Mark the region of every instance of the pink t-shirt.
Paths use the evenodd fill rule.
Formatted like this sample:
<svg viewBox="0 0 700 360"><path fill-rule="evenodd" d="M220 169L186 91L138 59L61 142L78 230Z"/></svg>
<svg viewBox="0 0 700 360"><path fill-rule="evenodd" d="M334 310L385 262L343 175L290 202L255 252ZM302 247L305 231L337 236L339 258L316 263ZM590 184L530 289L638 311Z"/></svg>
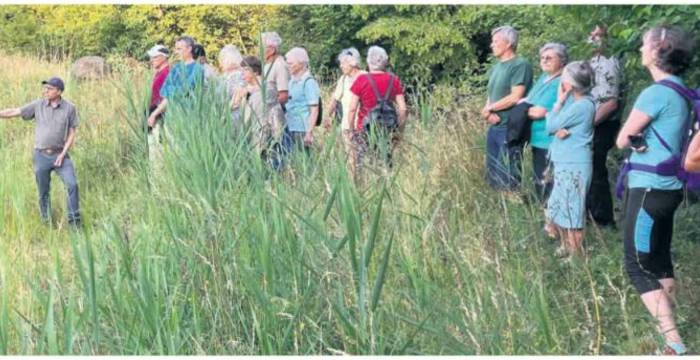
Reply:
<svg viewBox="0 0 700 360"><path fill-rule="evenodd" d="M155 74L152 84L151 90L151 94L150 107L156 106L160 103L161 99L160 94L160 90L168 75L169 71L169 66L167 66Z"/></svg>

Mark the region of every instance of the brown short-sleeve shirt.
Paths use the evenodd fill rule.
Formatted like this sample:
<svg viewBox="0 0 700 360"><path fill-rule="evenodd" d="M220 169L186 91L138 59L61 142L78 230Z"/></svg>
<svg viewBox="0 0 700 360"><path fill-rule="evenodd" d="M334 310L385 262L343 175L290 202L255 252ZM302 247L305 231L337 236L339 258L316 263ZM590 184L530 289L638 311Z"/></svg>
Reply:
<svg viewBox="0 0 700 360"><path fill-rule="evenodd" d="M278 92L283 91L288 91L288 85L290 76L283 56L280 55L276 57L272 63L265 63L263 71L263 75L268 83L272 85Z"/></svg>
<svg viewBox="0 0 700 360"><path fill-rule="evenodd" d="M25 105L20 109L22 118L26 120L36 119L35 140L35 148L40 149L52 148L54 149L63 148L68 135L68 129L77 127L79 123L75 106L66 100L61 99L55 108L49 104L49 100L39 99Z"/></svg>

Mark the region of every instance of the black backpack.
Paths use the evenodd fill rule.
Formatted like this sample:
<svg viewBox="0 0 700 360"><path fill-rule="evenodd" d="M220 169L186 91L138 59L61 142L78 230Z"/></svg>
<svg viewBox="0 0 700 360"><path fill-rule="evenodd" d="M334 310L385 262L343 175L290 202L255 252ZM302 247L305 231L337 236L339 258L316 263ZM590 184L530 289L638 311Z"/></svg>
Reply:
<svg viewBox="0 0 700 360"><path fill-rule="evenodd" d="M390 74L389 84L384 96L381 95L374 80L370 74L365 74L374 92L377 102L376 106L370 110L366 117L364 124L365 130L368 130L370 126L376 125L377 127L388 130L393 130L399 127L398 116L393 103L388 99L390 98L393 86L394 75Z"/></svg>

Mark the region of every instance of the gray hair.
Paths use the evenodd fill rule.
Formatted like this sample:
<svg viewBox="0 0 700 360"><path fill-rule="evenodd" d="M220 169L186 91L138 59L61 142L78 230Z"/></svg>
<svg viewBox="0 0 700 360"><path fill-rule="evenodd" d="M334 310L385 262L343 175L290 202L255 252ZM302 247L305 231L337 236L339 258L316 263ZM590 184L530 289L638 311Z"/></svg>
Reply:
<svg viewBox="0 0 700 360"><path fill-rule="evenodd" d="M236 64L234 65L238 65L243 61L242 56L240 52L236 46L232 45L226 45L220 50L218 58L219 62L222 66L231 65Z"/></svg>
<svg viewBox="0 0 700 360"><path fill-rule="evenodd" d="M282 42L281 38L277 32L264 32L266 33L262 33L262 41L265 46L272 46L276 49L280 49L279 48Z"/></svg>
<svg viewBox="0 0 700 360"><path fill-rule="evenodd" d="M378 46L372 46L368 49L367 56L367 63L369 70L377 70L382 71L386 69L388 62L388 55L386 51L382 48Z"/></svg>
<svg viewBox="0 0 700 360"><path fill-rule="evenodd" d="M512 27L507 25L499 27L493 29L491 33L492 37L496 35L496 34L500 34L510 45L511 49L515 51L517 49L518 41L518 31Z"/></svg>
<svg viewBox="0 0 700 360"><path fill-rule="evenodd" d="M589 92L595 85L595 74L590 64L586 61L574 61L566 66L563 71L561 81L570 83L572 86L574 91L578 93L585 94Z"/></svg>
<svg viewBox="0 0 700 360"><path fill-rule="evenodd" d="M350 66L358 68L360 67L360 53L356 48L352 47L351 48L343 49L339 54L337 59L340 64L344 61L347 62Z"/></svg>
<svg viewBox="0 0 700 360"><path fill-rule="evenodd" d="M186 44L189 47L193 49L194 49L195 43L194 39L192 37L188 36L182 36L178 38L177 38L176 42L182 42Z"/></svg>
<svg viewBox="0 0 700 360"><path fill-rule="evenodd" d="M550 50L554 51L561 61L562 65L566 65L568 62L568 53L567 48L564 44L554 42L550 42L541 47L539 51L540 56L545 52Z"/></svg>
<svg viewBox="0 0 700 360"><path fill-rule="evenodd" d="M686 71L691 63L693 51L695 44L691 36L679 27L657 26L651 28L644 34L644 38L651 42L653 47L657 53L657 57L655 65L661 70L674 75L679 75Z"/></svg>
<svg viewBox="0 0 700 360"><path fill-rule="evenodd" d="M309 59L307 51L303 48L299 47L295 47L290 50L286 53L285 57L287 61L295 62L299 62L303 64L308 69Z"/></svg>

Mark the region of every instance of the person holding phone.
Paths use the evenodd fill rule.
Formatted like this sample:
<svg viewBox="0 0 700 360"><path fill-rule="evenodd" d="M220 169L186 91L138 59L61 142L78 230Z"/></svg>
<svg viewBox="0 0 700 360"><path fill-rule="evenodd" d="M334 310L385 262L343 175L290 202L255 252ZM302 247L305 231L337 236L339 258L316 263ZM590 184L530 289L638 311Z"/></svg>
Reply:
<svg viewBox="0 0 700 360"><path fill-rule="evenodd" d="M687 351L682 341L673 316L674 271L671 255L674 215L683 198L683 183L675 176L664 176L651 171L631 170L627 175L627 189L624 208L624 264L631 282L638 292L647 309L657 322L657 329L666 341L662 352L666 355L683 354ZM657 83L663 79L683 85L680 75L689 67L692 56L693 41L689 35L677 27L656 26L650 29L644 35L641 49L641 64L646 67L655 82L641 92L617 138L617 147L621 149L631 148L630 162L654 166L658 165L673 155L681 152L682 143L689 119L689 105L685 98L671 88Z"/></svg>

